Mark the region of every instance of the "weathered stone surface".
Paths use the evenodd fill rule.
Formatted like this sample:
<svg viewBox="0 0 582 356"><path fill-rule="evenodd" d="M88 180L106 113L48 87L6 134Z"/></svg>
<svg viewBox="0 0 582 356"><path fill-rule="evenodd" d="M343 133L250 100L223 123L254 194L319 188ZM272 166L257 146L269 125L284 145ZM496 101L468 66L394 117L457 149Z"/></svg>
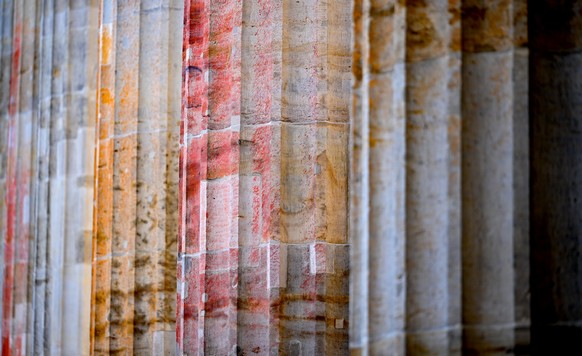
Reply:
<svg viewBox="0 0 582 356"><path fill-rule="evenodd" d="M100 25L98 121L99 134L96 169L95 239L93 293L92 353L104 353L172 354L174 350L176 305L175 298L176 288L175 277L177 255L179 134L180 72L181 1L102 2Z"/></svg>
<svg viewBox="0 0 582 356"><path fill-rule="evenodd" d="M580 312L577 234L578 124L580 3L576 2L509 0L298 0L147 0L141 1L59 0L3 0L0 5L0 327L1 354L314 354L353 355L559 353L578 347Z"/></svg>
<svg viewBox="0 0 582 356"><path fill-rule="evenodd" d="M2 158L3 195L2 199L3 275L2 354L89 353L90 292L91 230L92 221L94 128L95 124L94 98L96 81L97 19L97 3L93 1L64 2L60 1L11 1L2 3L2 83L4 90L2 118L3 125Z"/></svg>
<svg viewBox="0 0 582 356"><path fill-rule="evenodd" d="M422 353L449 354L449 303L452 299L448 292L458 293L449 286L450 280L449 267L456 268L455 261L449 261L449 244L450 240L449 215L439 212L451 210L449 196L450 177L449 144L450 96L455 96L455 91L449 88L450 61L448 54L450 40L449 3L445 0L444 1L413 2L407 6L407 36L406 40L407 62L406 90L407 95L406 158L406 235L407 307L407 353L413 354Z"/></svg>
<svg viewBox="0 0 582 356"><path fill-rule="evenodd" d="M462 177L463 235L463 311L465 348L477 352L511 349L513 345L514 302L513 249L513 186L512 171L513 143L513 115L511 78L514 53L510 52L463 54L463 173Z"/></svg>

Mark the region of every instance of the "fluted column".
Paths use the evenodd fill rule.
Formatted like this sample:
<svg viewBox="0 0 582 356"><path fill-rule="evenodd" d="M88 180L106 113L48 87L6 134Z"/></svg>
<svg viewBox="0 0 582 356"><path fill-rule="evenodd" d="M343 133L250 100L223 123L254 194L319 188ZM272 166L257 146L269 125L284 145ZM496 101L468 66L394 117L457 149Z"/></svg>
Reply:
<svg viewBox="0 0 582 356"><path fill-rule="evenodd" d="M39 281L46 279L45 315L37 314L39 318L46 318L45 325L37 325L36 335L38 346L43 345L43 333L45 352L79 353L88 354L90 339L89 329L90 319L91 265L91 243L95 130L95 95L97 67L97 29L98 1L92 1L46 1L44 11L47 22L51 24L50 12L54 12L52 22L55 31L48 36L46 46L40 54L47 64L41 67L46 80L52 88L51 99L43 98L40 129L38 140L40 163L41 176L48 176L48 193L46 203L38 196L38 214L47 214L48 225L44 231L39 224L37 256L43 262L42 252L46 254L46 269L41 266L37 266ZM47 158L39 151L46 142L50 142ZM45 116L50 102L50 118ZM46 246L41 243L45 235L47 240Z"/></svg>
<svg viewBox="0 0 582 356"><path fill-rule="evenodd" d="M50 166L51 142L51 117L53 57L54 25L54 1L46 1L40 9L42 20L43 18L39 48L40 52L38 86L40 120L37 134L38 152L37 171L38 169L38 185L36 189L37 220L38 228L33 264L35 269L34 307L34 326L32 351L39 353L46 344L52 344L49 342L45 343L45 339L54 340L58 339L49 333L54 329L47 329L44 324L52 318L46 312L48 298L51 294L51 288L49 288L49 235L50 221L49 206L49 197L51 177ZM97 44L96 32L94 44Z"/></svg>
<svg viewBox="0 0 582 356"><path fill-rule="evenodd" d="M31 235L30 216L30 174L32 134L32 66L34 55L35 15L36 5L33 1L15 1L11 12L13 16L12 49L9 82L9 98L7 114L7 126L3 132L6 136L6 194L4 204L6 211L6 219L4 235L4 276L2 309L2 353L8 355L26 355L27 290L29 241Z"/></svg>
<svg viewBox="0 0 582 356"><path fill-rule="evenodd" d="M319 231L317 235L319 242L315 247L317 271L322 281L318 291L318 300L325 300L325 312L322 313L325 321L325 332L323 353L328 354L344 354L348 352L349 296L349 287L350 247L348 237L348 211L349 139L351 116L351 69L352 61L351 48L353 33L352 22L353 0L339 0L325 3L323 11L328 12L324 30L326 42L319 51L325 53L323 66L326 71L325 91L322 100L327 107L322 119L318 124L318 139L319 143L316 168L318 176L318 206Z"/></svg>
<svg viewBox="0 0 582 356"><path fill-rule="evenodd" d="M180 213L178 245L179 256L177 273L178 279L176 341L178 353L204 354L204 314L202 302L205 284L203 278L205 254L206 224L207 133L208 85L208 37L209 25L208 0L185 1L184 11L181 119L180 154L179 208Z"/></svg>
<svg viewBox="0 0 582 356"><path fill-rule="evenodd" d="M93 309L93 353L116 352L150 354L168 354L174 352L176 242L178 217L177 200L179 137L179 88L181 16L182 1L160 1L124 2L102 2L101 14L98 125L99 136L97 158L96 186Z"/></svg>
<svg viewBox="0 0 582 356"><path fill-rule="evenodd" d="M508 0L491 1L487 2L468 0L463 2L463 28L462 155L463 299L464 349L468 352L502 352L513 348L514 337L513 197L513 89L512 80L513 58L513 21L512 2Z"/></svg>
<svg viewBox="0 0 582 356"><path fill-rule="evenodd" d="M529 1L530 51L530 81L531 187L531 284L532 353L541 355L548 354L577 354L582 352L580 340L582 336L582 277L580 267L582 263L581 246L582 227L580 216L582 209L582 137L581 128L582 120L582 19L580 15L581 1L549 1Z"/></svg>
<svg viewBox="0 0 582 356"><path fill-rule="evenodd" d="M209 1L209 30L208 63L209 78L208 87L208 119L206 235L206 257L205 274L206 294L203 298L204 306L204 338L205 352L209 354L225 354L236 351L237 335L237 321L236 310L238 275L238 192L240 109L240 91L236 73L240 71L240 64L235 56L239 47L241 28L240 18L241 4L236 0L219 1Z"/></svg>
<svg viewBox="0 0 582 356"><path fill-rule="evenodd" d="M448 1L437 0L424 3L413 2L407 6L406 67L407 100L406 145L406 269L407 278L406 291L406 311L407 353L412 354L432 353L440 355L448 355L449 283L449 194L449 149L448 145L449 93L448 82L449 68L448 44L450 31Z"/></svg>
<svg viewBox="0 0 582 356"><path fill-rule="evenodd" d="M317 107L318 99L318 85L321 79L318 52L319 23L322 19L317 0L283 0L282 35L281 123L280 142L280 237L282 253L285 257L285 261L281 263L281 273L285 280L281 284L280 338L279 353L295 354L315 350L322 340L316 332L318 322L316 318L317 271L316 258L316 232L318 219L316 201L317 121L321 119L321 107Z"/></svg>
<svg viewBox="0 0 582 356"><path fill-rule="evenodd" d="M16 107L14 103L17 99L18 87L19 56L14 55L16 51L20 52L20 39L21 35L20 26L15 32L12 21L19 23L21 18L16 18L15 13L19 15L22 10L16 10L13 3L7 2L7 11L6 22L10 25L2 27L11 35L9 40L2 44L9 49L4 51L3 64L6 69L3 74L4 88L3 92L5 97L3 104L3 155L4 196L3 203L3 260L2 325L2 350L9 354L12 346L12 315L14 272L15 207L16 193L15 185L16 165L16 141L15 137L16 123Z"/></svg>
<svg viewBox="0 0 582 356"><path fill-rule="evenodd" d="M240 168L239 185L239 269L237 322L238 326L238 346L242 353L269 353L277 349L278 327L276 320L276 313L270 305L278 299L271 297L271 292L278 289L280 276L278 263L279 245L271 242L274 226L272 221L274 197L272 186L271 172L273 163L271 156L274 147L272 117L274 77L273 69L275 1L244 1L242 23L241 98Z"/></svg>
<svg viewBox="0 0 582 356"><path fill-rule="evenodd" d="M405 47L406 9L403 3L392 1L372 1L368 2L355 2L354 13L355 28L354 77L353 126L351 144L352 172L350 176L351 189L350 208L351 219L350 240L353 244L351 290L353 338L350 346L356 353L377 355L384 354L405 354L405 303L406 299L405 272L405 84Z"/></svg>
<svg viewBox="0 0 582 356"><path fill-rule="evenodd" d="M350 352L356 355L366 355L368 351L368 319L368 288L369 234L368 224L369 200L369 114L369 101L368 94L369 69L368 65L369 47L369 8L370 4L368 0L355 0L353 10L352 89L352 97L350 139L349 153L350 157L349 182L350 187L349 192L349 241L351 245L350 254L350 289L349 294L350 300L349 329L350 337L349 344Z"/></svg>
<svg viewBox="0 0 582 356"><path fill-rule="evenodd" d="M91 242L95 113L94 103L97 61L97 1L46 1L3 2L2 82L6 89L2 109L5 136L2 140L3 163L3 210L3 260L6 265L2 279L3 301L2 354L27 354L64 353L89 354L90 291L91 287Z"/></svg>
<svg viewBox="0 0 582 356"><path fill-rule="evenodd" d="M178 298L178 316L181 324L178 329L177 339L180 352L191 354L199 353L226 354L236 352L237 336L238 252L238 221L240 94L239 84L240 56L241 4L235 1L216 2L200 1L186 1L183 55L183 91L180 186L180 205L181 211L178 274L180 288Z"/></svg>
<svg viewBox="0 0 582 356"><path fill-rule="evenodd" d="M369 318L368 322L370 354L374 355L389 354L403 354L405 346L405 303L406 297L405 272L405 89L405 21L406 8L402 3L390 0L372 0L370 8L369 43L370 48L369 67L369 138L369 192L370 196L369 239Z"/></svg>

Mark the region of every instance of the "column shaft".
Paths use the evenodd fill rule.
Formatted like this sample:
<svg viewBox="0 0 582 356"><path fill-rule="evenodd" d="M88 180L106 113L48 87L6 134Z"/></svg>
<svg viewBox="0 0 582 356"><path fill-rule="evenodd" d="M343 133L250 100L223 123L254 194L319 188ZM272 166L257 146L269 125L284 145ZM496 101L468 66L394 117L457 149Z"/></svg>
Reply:
<svg viewBox="0 0 582 356"><path fill-rule="evenodd" d="M392 354L397 355L404 354L405 346L404 330L405 326L406 277L405 264L405 145L405 35L406 7L400 2L389 0L372 0L370 4L369 45L369 136L363 139L369 140L369 160L367 168L369 172L369 270L368 289L369 293L368 316L368 327L370 355Z"/></svg>
<svg viewBox="0 0 582 356"><path fill-rule="evenodd" d="M463 286L464 349L468 352L504 352L513 348L514 332L513 198L513 89L512 80L513 58L513 28L512 1L506 0L485 2L469 0L463 2L463 27L462 158Z"/></svg>
<svg viewBox="0 0 582 356"><path fill-rule="evenodd" d="M93 306L93 353L117 352L147 354L167 354L173 352L176 308L175 285L177 222L178 217L177 204L179 121L179 79L180 47L177 40L181 33L181 1L165 0L164 1L120 2L102 2L101 16L98 121L99 134L96 169L96 186Z"/></svg>
<svg viewBox="0 0 582 356"><path fill-rule="evenodd" d="M412 3L407 7L406 68L407 119L406 126L406 272L407 276L406 307L407 352L412 354L421 353L448 354L448 298L449 198L448 194L449 180L448 142L449 96L448 80L449 72L448 41L449 34L448 1L437 0L424 3Z"/></svg>

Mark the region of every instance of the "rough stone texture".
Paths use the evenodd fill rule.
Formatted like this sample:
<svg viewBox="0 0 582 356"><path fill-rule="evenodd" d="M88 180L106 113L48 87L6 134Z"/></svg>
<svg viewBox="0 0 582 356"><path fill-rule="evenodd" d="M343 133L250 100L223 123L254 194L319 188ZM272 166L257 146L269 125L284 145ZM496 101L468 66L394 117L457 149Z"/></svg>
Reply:
<svg viewBox="0 0 582 356"><path fill-rule="evenodd" d="M355 355L367 353L369 336L368 323L369 318L368 303L369 294L368 290L367 275L369 260L369 239L368 218L369 196L368 192L369 180L369 139L369 99L368 95L369 69L368 65L369 47L369 10L370 4L368 0L355 0L353 10L354 32L353 36L352 71L352 104L350 133L349 206L349 226L350 258L350 312L349 316L350 352Z"/></svg>
<svg viewBox="0 0 582 356"><path fill-rule="evenodd" d="M12 50L9 79L9 97L6 116L7 124L3 133L6 137L6 193L4 206L6 210L6 217L4 249L4 276L2 310L2 351L7 354L24 355L26 351L26 338L25 334L27 302L27 259L29 251L30 227L29 222L30 177L28 173L31 156L31 124L32 118L30 97L31 91L30 75L32 70L31 63L30 43L34 40L34 26L32 22L24 19L24 14L28 12L35 13L34 3L21 1L13 3L13 17ZM19 161L19 155L25 159Z"/></svg>
<svg viewBox="0 0 582 356"><path fill-rule="evenodd" d="M107 353L167 355L174 353L177 233L178 219L178 184L180 79L180 49L182 2L170 0L158 1L151 0L138 2L102 2L100 28L98 120L97 127L99 133L96 168L96 202L95 207L92 314L92 352L98 354Z"/></svg>
<svg viewBox="0 0 582 356"><path fill-rule="evenodd" d="M186 1L184 14L182 112L180 188L181 213L178 270L178 305L177 316L181 323L177 328L178 352L186 354L236 354L237 330L238 259L238 220L240 100L239 78L240 62L241 3L234 1L215 2L201 1Z"/></svg>
<svg viewBox="0 0 582 356"><path fill-rule="evenodd" d="M273 231L271 219L274 196L271 187L271 168L272 162L270 154L273 144L272 139L273 133L271 112L273 104L272 94L273 86L273 31L274 1L243 1L242 24L242 42L249 45L242 46L241 71L241 104L239 200L239 263L238 268L237 337L239 350L244 354L259 353L266 353L277 347L277 340L273 340L271 336L276 328L272 320L277 314L272 312L270 291L274 288L271 273L279 274L278 270L270 269L270 265L277 261L275 256L279 246L270 244Z"/></svg>
<svg viewBox="0 0 582 356"><path fill-rule="evenodd" d="M564 354L579 347L581 311L579 274L579 124L582 6L578 1L474 0L154 0L132 1L84 0L4 0L0 2L0 311L1 354L139 354L280 355L529 354Z"/></svg>
<svg viewBox="0 0 582 356"><path fill-rule="evenodd" d="M278 353L347 353L349 251L347 243L347 158L349 107L351 9L348 1L333 5L323 1L309 3L259 1L214 3L203 1L187 1L185 7L183 101L182 124L181 205L178 313L178 350L184 353Z"/></svg>
<svg viewBox="0 0 582 356"><path fill-rule="evenodd" d="M97 1L46 1L7 1L2 3L2 144L2 185L1 226L3 262L2 295L2 354L89 354L90 289L91 285L91 241L95 115L94 102L96 80L97 22Z"/></svg>
<svg viewBox="0 0 582 356"><path fill-rule="evenodd" d="M530 85L531 189L531 291L532 353L541 355L551 353L574 354L582 352L580 341L582 313L581 255L580 251L582 231L579 216L582 202L580 189L582 140L580 132L582 112L581 98L582 62L582 24L580 13L582 2L578 1L561 2L557 1L529 1L530 44Z"/></svg>

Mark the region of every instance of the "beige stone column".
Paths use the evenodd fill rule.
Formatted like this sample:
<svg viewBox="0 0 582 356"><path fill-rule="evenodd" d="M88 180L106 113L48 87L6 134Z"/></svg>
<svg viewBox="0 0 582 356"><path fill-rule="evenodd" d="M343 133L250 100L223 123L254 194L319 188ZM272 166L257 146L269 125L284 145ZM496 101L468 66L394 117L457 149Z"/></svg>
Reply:
<svg viewBox="0 0 582 356"><path fill-rule="evenodd" d="M352 111L350 137L349 204L349 241L351 245L350 252L350 329L350 352L357 355L368 355L368 283L367 278L369 255L369 231L368 227L369 185L369 114L368 82L369 78L368 69L369 43L369 0L354 0L353 25L354 30L352 56Z"/></svg>
<svg viewBox="0 0 582 356"><path fill-rule="evenodd" d="M405 353L405 307L406 297L405 274L405 136L405 47L406 9L403 3L392 1L354 1L353 97L350 160L350 241L352 245L350 291L350 347L353 353L365 355L395 354L400 355Z"/></svg>
<svg viewBox="0 0 582 356"><path fill-rule="evenodd" d="M93 321L93 353L116 352L150 354L172 354L174 350L176 275L177 203L180 103L180 70L182 1L165 0L134 2L102 2L100 32L98 127L99 136L97 156L95 223L94 233L96 248L94 252Z"/></svg>
<svg viewBox="0 0 582 356"><path fill-rule="evenodd" d="M449 149L448 138L449 116L449 45L449 1L435 0L422 3L412 2L407 6L406 67L406 205L406 334L408 354L424 354L447 355L449 350L448 342L449 264L449 194Z"/></svg>
<svg viewBox="0 0 582 356"><path fill-rule="evenodd" d="M318 26L321 19L317 0L284 0L282 12L281 131L280 136L280 236L283 259L281 263L281 274L284 279L281 283L280 334L279 353L297 354L314 351L321 338L317 335L316 304L317 283L316 279L315 248L317 220L316 199L317 119L320 112L318 102L319 69L318 64Z"/></svg>
<svg viewBox="0 0 582 356"><path fill-rule="evenodd" d="M468 0L463 2L462 125L462 158L463 300L464 350L468 352L485 353L505 352L513 348L514 337L513 190L513 22L512 2L508 0L499 0L487 2Z"/></svg>
<svg viewBox="0 0 582 356"><path fill-rule="evenodd" d="M281 264L280 353L343 353L347 351L349 253L347 239L348 149L350 84L351 0L330 3L323 1L284 1L282 12L282 52L281 83L277 79L277 69L275 64L273 87L281 86L281 124L280 139L275 126L273 133L274 147L280 147L280 234ZM277 105L278 91L274 90L273 108Z"/></svg>
<svg viewBox="0 0 582 356"><path fill-rule="evenodd" d="M353 34L352 22L353 0L322 1L327 17L326 26L324 34L327 40L320 50L326 54L323 66L326 70L325 95L322 100L326 106L323 118L318 124L318 151L316 169L318 176L318 217L319 221L318 242L315 247L317 271L322 281L318 293L318 300L325 300L325 310L323 314L325 322L324 353L329 354L344 354L348 352L349 290L350 247L348 237L348 212L349 139L351 112L351 67L352 63L351 46Z"/></svg>

